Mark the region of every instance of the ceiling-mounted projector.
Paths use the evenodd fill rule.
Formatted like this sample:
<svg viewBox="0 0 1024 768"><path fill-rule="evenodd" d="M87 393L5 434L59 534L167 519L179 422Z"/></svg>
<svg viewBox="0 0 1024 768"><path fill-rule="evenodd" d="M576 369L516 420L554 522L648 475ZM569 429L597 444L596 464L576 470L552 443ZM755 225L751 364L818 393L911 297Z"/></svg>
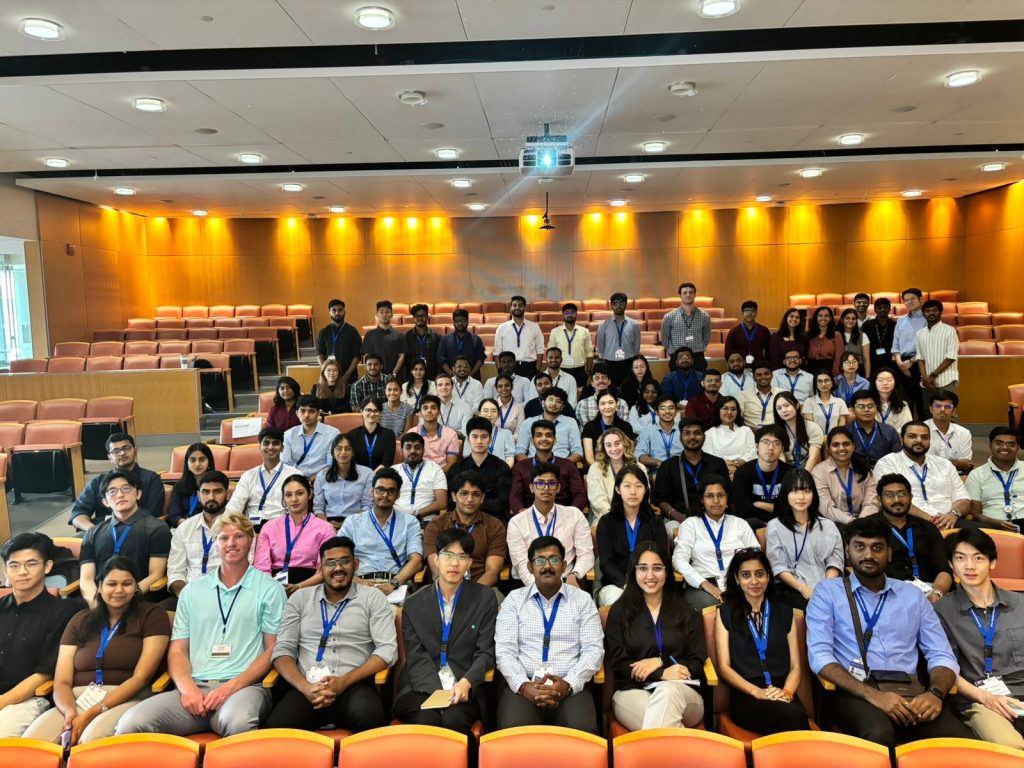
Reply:
<svg viewBox="0 0 1024 768"><path fill-rule="evenodd" d="M566 135L550 135L548 123L544 125L544 135L527 137L526 146L519 151L519 164L521 175L527 176L554 177L572 175L575 167L575 153Z"/></svg>

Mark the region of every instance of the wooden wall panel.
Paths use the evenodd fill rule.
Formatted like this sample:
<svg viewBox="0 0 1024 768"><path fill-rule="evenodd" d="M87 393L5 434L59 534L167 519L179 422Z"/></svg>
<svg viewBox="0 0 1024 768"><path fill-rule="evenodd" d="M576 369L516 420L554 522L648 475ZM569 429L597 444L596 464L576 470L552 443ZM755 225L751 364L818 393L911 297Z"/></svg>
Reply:
<svg viewBox="0 0 1024 768"><path fill-rule="evenodd" d="M74 256L66 255L65 244L43 240L42 245L42 257L50 346L62 341L81 340L88 326L85 297L83 289L84 277L80 247Z"/></svg>
<svg viewBox="0 0 1024 768"><path fill-rule="evenodd" d="M369 229L370 220L344 217L316 219L309 222L312 252L316 254L361 254L366 252L366 234Z"/></svg>
<svg viewBox="0 0 1024 768"><path fill-rule="evenodd" d="M988 300L992 311L1019 311L1024 308L1024 300L1021 296L1018 279L1024 254L1024 227L967 236L965 244L966 254L961 296L969 299L976 297Z"/></svg>
<svg viewBox="0 0 1024 768"><path fill-rule="evenodd" d="M154 305L151 296L149 261L145 254L126 252L118 252L118 261L119 293L122 316L111 328L119 328L124 326L128 318L149 316Z"/></svg>
<svg viewBox="0 0 1024 768"><path fill-rule="evenodd" d="M164 255L149 255L148 260L153 308L162 305L176 305L180 306L206 303L206 280L203 267L204 263L200 254L192 256L173 254Z"/></svg>
<svg viewBox="0 0 1024 768"><path fill-rule="evenodd" d="M788 245L788 277L785 300L788 305L788 295L803 293L816 293L834 292L836 286L845 286L845 243L824 241L822 242L796 243ZM783 307L777 313L780 317L785 308Z"/></svg>
<svg viewBox="0 0 1024 768"><path fill-rule="evenodd" d="M964 200L949 198L937 198L931 200L911 202L907 204L907 237L911 239L920 239L951 238L962 239L965 232L965 217L967 205Z"/></svg>
<svg viewBox="0 0 1024 768"><path fill-rule="evenodd" d="M327 254L314 254L311 258L313 277L313 290L308 303L313 303L317 316L325 323L327 316L327 303L335 297L346 301L346 319L358 328L374 323L374 306L378 298L384 298L378 292L378 278L367 266L368 258L361 254L349 254L331 253Z"/></svg>
<svg viewBox="0 0 1024 768"><path fill-rule="evenodd" d="M583 298L607 298L621 286L630 285L629 298L648 297L661 297L671 294L678 284L675 280L678 267L678 251L675 247L643 250L609 250L577 251L573 256L574 295Z"/></svg>
<svg viewBox="0 0 1024 768"><path fill-rule="evenodd" d="M927 290L940 289L962 290L965 251L963 238L947 238L911 239L906 241L907 251L907 272L909 280L917 279L924 280L922 276L927 275Z"/></svg>
<svg viewBox="0 0 1024 768"><path fill-rule="evenodd" d="M258 294L261 281L259 262L254 253L244 255L203 255L202 260L203 278L196 287L202 291L197 293L197 303L209 306L219 304L233 305L251 303L254 297Z"/></svg>
<svg viewBox="0 0 1024 768"><path fill-rule="evenodd" d="M787 242L787 218L785 209L751 206L735 211L734 230L734 236L733 241L738 245L766 245L783 244Z"/></svg>
<svg viewBox="0 0 1024 768"><path fill-rule="evenodd" d="M79 220L79 209L81 204L70 199L37 192L36 200L38 221L40 234L40 240L76 244L81 242L81 236Z"/></svg>
<svg viewBox="0 0 1024 768"><path fill-rule="evenodd" d="M83 246L82 251L83 275L83 286L88 328L115 328L120 326L123 315L120 303L120 281L117 252L112 250L104 250Z"/></svg>
<svg viewBox="0 0 1024 768"><path fill-rule="evenodd" d="M201 222L198 218L176 218L154 217L146 220L146 231L147 253L153 255L189 256L202 254Z"/></svg>
<svg viewBox="0 0 1024 768"><path fill-rule="evenodd" d="M559 300L574 293L573 252L568 251L542 251L524 252L522 257L523 271L521 290L510 291L506 293L521 293L528 301L541 300ZM605 295L603 291L600 295Z"/></svg>
<svg viewBox="0 0 1024 768"><path fill-rule="evenodd" d="M846 247L844 292L861 290L872 291L899 291L913 283L924 290L929 289L931 279L925 271L909 274L907 267L907 249L905 240L888 240L884 241L849 242Z"/></svg>
<svg viewBox="0 0 1024 768"><path fill-rule="evenodd" d="M792 205L787 207L787 232L788 242L792 244L811 243L837 243L846 241L847 219L849 215L849 205Z"/></svg>
<svg viewBox="0 0 1024 768"><path fill-rule="evenodd" d="M902 200L883 200L870 203L848 205L847 232L846 241L851 242L902 240L906 238L908 230L907 203Z"/></svg>

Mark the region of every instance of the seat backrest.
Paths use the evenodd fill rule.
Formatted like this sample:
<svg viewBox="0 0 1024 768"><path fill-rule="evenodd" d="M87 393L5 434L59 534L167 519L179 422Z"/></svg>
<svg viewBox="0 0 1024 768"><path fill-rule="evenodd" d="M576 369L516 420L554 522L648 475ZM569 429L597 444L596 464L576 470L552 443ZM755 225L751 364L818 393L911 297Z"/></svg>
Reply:
<svg viewBox="0 0 1024 768"><path fill-rule="evenodd" d="M182 308L182 318L207 318L209 311L208 307L203 305L190 305Z"/></svg>
<svg viewBox="0 0 1024 768"><path fill-rule="evenodd" d="M249 338L255 341L278 341L277 328L263 327L251 327L246 329Z"/></svg>
<svg viewBox="0 0 1024 768"><path fill-rule="evenodd" d="M214 321L212 318L204 317L195 317L186 319L186 329L208 329L214 327Z"/></svg>
<svg viewBox="0 0 1024 768"><path fill-rule="evenodd" d="M158 356L160 369L176 369L181 368L181 354L162 354ZM190 355L186 355L186 367L190 367L192 359Z"/></svg>
<svg viewBox="0 0 1024 768"><path fill-rule="evenodd" d="M959 290L949 290L941 289L939 290L933 290L929 292L930 298L943 302L959 302Z"/></svg>
<svg viewBox="0 0 1024 768"><path fill-rule="evenodd" d="M803 765L830 765L845 768L889 768L890 764L887 747L843 734L814 731L800 731L776 734L756 739L752 743L753 765L757 768L790 768Z"/></svg>
<svg viewBox="0 0 1024 768"><path fill-rule="evenodd" d="M124 329L101 329L93 332L92 338L93 342L112 341L124 341Z"/></svg>
<svg viewBox="0 0 1024 768"><path fill-rule="evenodd" d="M241 318L236 318L233 316L226 316L222 317L217 317L214 321L214 328L240 328L242 323Z"/></svg>
<svg viewBox="0 0 1024 768"><path fill-rule="evenodd" d="M157 319L170 318L182 318L182 307L174 305L163 305L155 307L155 316Z"/></svg>
<svg viewBox="0 0 1024 768"><path fill-rule="evenodd" d="M87 357L90 353L90 344L87 342L60 342L54 345L54 357Z"/></svg>
<svg viewBox="0 0 1024 768"><path fill-rule="evenodd" d="M1024 340L1009 340L998 342L996 346L1000 355L1009 356L1024 356Z"/></svg>
<svg viewBox="0 0 1024 768"><path fill-rule="evenodd" d="M963 326L956 328L957 336L960 341L971 340L991 340L993 336L993 330L992 326L984 325L986 326Z"/></svg>
<svg viewBox="0 0 1024 768"><path fill-rule="evenodd" d="M0 421L5 422L27 422L35 419L37 410L37 401L31 400L9 400L0 402Z"/></svg>
<svg viewBox="0 0 1024 768"><path fill-rule="evenodd" d="M718 768L746 768L746 758L743 744L737 740L712 732L687 728L662 728L637 731L615 738L613 744L613 763L616 768L648 768L664 764L666 755L686 755L686 765L703 766L714 766Z"/></svg>
<svg viewBox="0 0 1024 768"><path fill-rule="evenodd" d="M827 306L844 304L844 295L840 293L820 293L816 295L816 304L819 306Z"/></svg>
<svg viewBox="0 0 1024 768"><path fill-rule="evenodd" d="M0 742L0 752L3 756L3 765L14 766L21 768L60 768L62 762L63 750L59 744L53 744L35 739L11 738L2 738ZM9 594L9 590L5 589L5 594Z"/></svg>
<svg viewBox="0 0 1024 768"><path fill-rule="evenodd" d="M209 307L208 316L212 318L233 318L235 309L233 305L214 305Z"/></svg>
<svg viewBox="0 0 1024 768"><path fill-rule="evenodd" d="M895 750L898 768L947 768L951 766L961 766L980 765L986 768L1018 768L1021 764L1021 750L988 742L954 738L935 738L917 741L897 746Z"/></svg>
<svg viewBox="0 0 1024 768"><path fill-rule="evenodd" d="M128 341L125 343L124 356L135 355L154 355L158 353L159 343L155 341Z"/></svg>
<svg viewBox="0 0 1024 768"><path fill-rule="evenodd" d="M270 768L274 766L296 765L305 768L332 768L334 761L334 740L322 734L294 729L279 729L269 728L240 734L216 740L206 745L203 760L204 768L234 768L238 766L250 766L254 768Z"/></svg>
<svg viewBox="0 0 1024 768"><path fill-rule="evenodd" d="M123 366L123 359L119 356L94 356L86 359L85 371L106 371L121 370Z"/></svg>
<svg viewBox="0 0 1024 768"><path fill-rule="evenodd" d="M156 321L151 318L129 318L127 321L127 328L141 330L156 330Z"/></svg>
<svg viewBox="0 0 1024 768"><path fill-rule="evenodd" d="M260 315L264 317L277 316L283 316L287 315L287 306L284 304L265 304L260 307Z"/></svg>
<svg viewBox="0 0 1024 768"><path fill-rule="evenodd" d="M608 763L607 741L594 735L571 729L551 726L527 726L507 729L482 736L479 745L479 763L487 768L520 768L524 755L542 755L554 765L571 765L575 768L606 768Z"/></svg>
<svg viewBox="0 0 1024 768"><path fill-rule="evenodd" d="M273 403L276 392L270 391L272 392L260 392L258 398L258 413L264 414L269 412Z"/></svg>
<svg viewBox="0 0 1024 768"><path fill-rule="evenodd" d="M243 339L248 337L248 330L250 329L239 327L222 327L217 329L219 340L238 339Z"/></svg>
<svg viewBox="0 0 1024 768"><path fill-rule="evenodd" d="M972 301L968 302L957 302L957 313L969 315L974 314L985 314L989 313L989 305L987 301Z"/></svg>
<svg viewBox="0 0 1024 768"><path fill-rule="evenodd" d="M259 327L267 327L269 322L269 317L259 316L261 317L242 317L242 327L246 328Z"/></svg>
<svg viewBox="0 0 1024 768"><path fill-rule="evenodd" d="M24 424L12 422L0 422L0 450L8 452L15 446L23 444L24 440L25 426Z"/></svg>
<svg viewBox="0 0 1024 768"><path fill-rule="evenodd" d="M223 349L223 342L219 340L199 340L191 342L191 350L193 354L208 353L220 353Z"/></svg>
<svg viewBox="0 0 1024 768"><path fill-rule="evenodd" d="M415 765L419 768L465 768L468 761L467 739L465 735L446 729L431 726L395 725L387 728L368 731L345 738L340 742L341 761L345 768L379 768L383 765ZM481 758L480 765L489 768L497 767Z"/></svg>
<svg viewBox="0 0 1024 768"><path fill-rule="evenodd" d="M207 352L195 356L209 362L214 369L227 370L230 368L230 357L222 352L216 353Z"/></svg>
<svg viewBox="0 0 1024 768"><path fill-rule="evenodd" d="M286 313L288 316L301 317L313 317L313 309L312 305L306 304L289 304L286 309Z"/></svg>
<svg viewBox="0 0 1024 768"><path fill-rule="evenodd" d="M344 434L363 425L362 417L360 413L343 413L341 414L332 414L325 417L324 423L337 429Z"/></svg>
<svg viewBox="0 0 1024 768"><path fill-rule="evenodd" d="M661 307L660 298L654 297L642 297L634 300L634 307L638 310L658 309Z"/></svg>
<svg viewBox="0 0 1024 768"><path fill-rule="evenodd" d="M105 396L88 399L85 417L90 418L124 418L132 415L134 407L134 398L126 396Z"/></svg>
<svg viewBox="0 0 1024 768"><path fill-rule="evenodd" d="M75 398L58 398L40 401L37 410L37 419L44 420L62 419L71 420L85 418L88 403L87 399Z"/></svg>
<svg viewBox="0 0 1024 768"><path fill-rule="evenodd" d="M218 443L222 445L232 446L243 445L255 445L257 442L257 435L252 435L248 437L238 438L234 437L233 432L233 423L238 419L223 419L220 424ZM263 416L261 428L266 425L266 418Z"/></svg>
<svg viewBox="0 0 1024 768"><path fill-rule="evenodd" d="M991 325L991 315L987 314L965 314L961 315L957 315L955 321L955 326L968 326ZM952 316L945 319L950 324L954 324Z"/></svg>
<svg viewBox="0 0 1024 768"><path fill-rule="evenodd" d="M90 345L89 356L122 356L124 353L124 343L121 341L95 341Z"/></svg>
<svg viewBox="0 0 1024 768"><path fill-rule="evenodd" d="M185 320L180 318L156 318L156 329L186 329Z"/></svg>
<svg viewBox="0 0 1024 768"><path fill-rule="evenodd" d="M10 366L9 368L11 373L38 373L47 371L47 360L43 359L38 359L28 358L26 359L18 359L10 361Z"/></svg>
<svg viewBox="0 0 1024 768"><path fill-rule="evenodd" d="M996 575L1002 578L1015 579L1024 579L1024 535L1008 531L990 529L985 532L991 535L996 545L998 565Z"/></svg>
<svg viewBox="0 0 1024 768"><path fill-rule="evenodd" d="M191 342L187 341L160 341L158 347L158 352L160 355L171 354L189 354L191 351Z"/></svg>
<svg viewBox="0 0 1024 768"><path fill-rule="evenodd" d="M964 356L995 355L998 354L995 341L974 340L967 340L959 343L959 355Z"/></svg>
<svg viewBox="0 0 1024 768"><path fill-rule="evenodd" d="M151 341L155 340L156 336L155 330L137 329L129 329L124 332L124 336L126 343L130 341Z"/></svg>
<svg viewBox="0 0 1024 768"><path fill-rule="evenodd" d="M260 306L253 304L251 305L236 305L235 310L235 317L256 317L260 315Z"/></svg>
<svg viewBox="0 0 1024 768"><path fill-rule="evenodd" d="M266 318L268 326L272 328L289 328L293 329L296 328L296 317L292 316L290 317L270 317Z"/></svg>
<svg viewBox="0 0 1024 768"><path fill-rule="evenodd" d="M26 425L24 441L24 445L53 444L69 445L81 442L82 422L66 420L37 420Z"/></svg>
<svg viewBox="0 0 1024 768"><path fill-rule="evenodd" d="M60 357L58 358L50 358L47 363L47 372L60 373L82 372L85 368L85 358L81 357Z"/></svg>
<svg viewBox="0 0 1024 768"><path fill-rule="evenodd" d="M236 471L243 472L251 468L258 466L262 463L262 456L258 444L247 444L243 445L236 445L232 447L227 469L231 471Z"/></svg>
<svg viewBox="0 0 1024 768"><path fill-rule="evenodd" d="M1024 340L1024 324L1018 325L1014 324L1012 325L1004 325L994 326L995 337L997 341L1018 340Z"/></svg>
<svg viewBox="0 0 1024 768"><path fill-rule="evenodd" d="M200 340L215 340L219 339L219 333L220 329L212 327L208 327L206 328L189 328L187 331L187 337L189 341Z"/></svg>
<svg viewBox="0 0 1024 768"><path fill-rule="evenodd" d="M159 368L160 360L159 356L152 354L139 354L135 355L126 355L123 360L123 370L150 370Z"/></svg>
<svg viewBox="0 0 1024 768"><path fill-rule="evenodd" d="M161 768L197 768L200 748L200 743L182 737L163 734L129 734L98 739L73 747L66 768L127 768L140 765L157 765Z"/></svg>
<svg viewBox="0 0 1024 768"><path fill-rule="evenodd" d="M224 340L224 346L223 350L225 354L254 354L255 350L255 342L251 339L230 339Z"/></svg>

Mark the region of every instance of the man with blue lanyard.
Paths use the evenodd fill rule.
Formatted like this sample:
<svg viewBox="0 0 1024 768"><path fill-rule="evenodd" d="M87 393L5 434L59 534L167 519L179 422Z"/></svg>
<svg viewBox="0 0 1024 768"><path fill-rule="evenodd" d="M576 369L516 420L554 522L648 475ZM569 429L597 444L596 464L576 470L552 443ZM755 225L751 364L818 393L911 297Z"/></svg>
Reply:
<svg viewBox="0 0 1024 768"><path fill-rule="evenodd" d="M971 734L944 701L960 669L935 611L920 590L910 584L885 576L891 553L889 526L878 514L852 520L847 530L846 558L854 570L851 576L825 580L817 585L807 608L808 661L813 672L838 689L827 695L826 721L845 733L893 748L897 743L944 737L971 738ZM927 680L921 680L917 673L922 654L928 671Z"/></svg>
<svg viewBox="0 0 1024 768"><path fill-rule="evenodd" d="M659 508L670 532L688 516L700 513L701 507L700 495L698 490L703 476L712 475L729 478L728 469L723 459L704 452L705 429L697 418L687 417L680 421L678 427L680 431L683 450L681 454L664 463L656 476L651 493L651 502Z"/></svg>
<svg viewBox="0 0 1024 768"><path fill-rule="evenodd" d="M987 527L994 527L1016 532L1024 531L1024 463L1018 459L1019 443L1015 430L1005 426L992 428L989 435L990 460L971 471L965 482L965 489L971 500L971 516Z"/></svg>
<svg viewBox="0 0 1024 768"><path fill-rule="evenodd" d="M222 738L257 729L271 707L270 691L260 684L271 668L271 658L286 597L282 584L250 565L249 558L255 532L251 521L243 514L225 513L214 523L213 530L221 564L185 587L179 597L168 655L168 672L176 689L153 696L132 708L118 721L117 736L129 733L161 733L185 736L212 730Z"/></svg>
<svg viewBox="0 0 1024 768"><path fill-rule="evenodd" d="M632 358L639 354L642 340L640 322L624 315L629 300L625 293L617 292L611 295L609 302L613 315L602 322L597 331L595 343L596 357L606 362L612 382L615 386L620 386L631 371Z"/></svg>
<svg viewBox="0 0 1024 768"><path fill-rule="evenodd" d="M658 424L644 427L637 440L636 452L639 462L649 468L649 471L655 471L665 462L682 453L683 447L679 430L676 425L676 417L677 409L674 397L663 393L655 402L655 407L658 417Z"/></svg>
<svg viewBox="0 0 1024 768"><path fill-rule="evenodd" d="M381 591L356 584L354 576L359 567L353 541L345 537L334 537L322 543L319 549L322 584L293 592L284 608L277 640L272 656L274 667L291 687L276 704L264 726L268 728L323 728L331 726L357 732L386 725L388 721L379 695L374 685L374 676L394 664L397 659L397 641L393 611Z"/></svg>
<svg viewBox="0 0 1024 768"><path fill-rule="evenodd" d="M772 388L782 391L789 391L801 405L814 394L814 375L801 369L804 359L799 350L788 350L783 357L783 368L773 371Z"/></svg>
<svg viewBox="0 0 1024 768"><path fill-rule="evenodd" d="M332 299L327 308L332 321L317 334L316 345L318 361L320 365L332 358L337 362L341 373L340 381L343 396L355 373L359 359L362 340L358 331L353 325L345 323L346 303L339 299Z"/></svg>
<svg viewBox="0 0 1024 768"><path fill-rule="evenodd" d="M772 406L775 395L783 390L774 386L772 369L768 361L756 361L753 366L751 373L755 386L750 390L742 391L737 398L739 403L743 422L752 429L774 423L774 414Z"/></svg>
<svg viewBox="0 0 1024 768"><path fill-rule="evenodd" d="M737 352L732 352L726 358L727 370L722 379L722 385L720 391L720 396L730 396L738 399L742 393L751 391L755 388L755 384L752 373L748 371L745 356Z"/></svg>
<svg viewBox="0 0 1024 768"><path fill-rule="evenodd" d="M395 503L395 509L400 512L409 514L418 519L424 527L428 521L447 508L448 494L447 479L444 469L436 463L424 460L425 442L423 435L418 432L408 432L401 437L401 448L404 462L391 467L404 478L399 496Z"/></svg>
<svg viewBox="0 0 1024 768"><path fill-rule="evenodd" d="M284 446L281 460L287 465L295 467L299 472L312 479L322 470L327 468L332 462L330 447L334 439L340 432L337 428L320 422L320 411L318 399L311 395L303 395L298 398L296 412L301 424L287 430L284 434Z"/></svg>
<svg viewBox="0 0 1024 768"><path fill-rule="evenodd" d="M597 720L593 697L584 688L601 667L604 658L603 633L597 608L589 594L563 581L562 576L566 567L564 546L553 536L541 536L531 542L528 552L528 568L534 579L533 584L512 591L501 604L495 632L495 648L498 667L506 683L498 698L498 729L531 725L555 725L598 734Z"/></svg>
<svg viewBox="0 0 1024 768"><path fill-rule="evenodd" d="M406 361L425 360L428 380L434 380L438 372L438 351L442 336L428 326L429 318L429 310L426 304L415 304L410 309L414 322L414 327L405 332L406 349L405 356Z"/></svg>
<svg viewBox="0 0 1024 768"><path fill-rule="evenodd" d="M560 388L552 386L543 395L542 404L543 410L540 415L528 418L519 425L519 438L516 449L516 460L521 461L529 458L536 454L536 449L532 442L531 431L532 424L539 421L547 421L555 425L555 443L552 453L573 463L582 462L583 454L579 424L572 415L563 415L563 409L568 397L566 392Z"/></svg>
<svg viewBox="0 0 1024 768"><path fill-rule="evenodd" d="M916 288L908 288L903 292L901 297L908 312L896 320L893 333L892 350L892 362L896 367L908 402L917 418L924 418L921 380L921 374L916 358L917 352L916 339L918 331L927 327L927 321L922 312L922 292Z"/></svg>
<svg viewBox="0 0 1024 768"><path fill-rule="evenodd" d="M753 529L765 527L768 520L775 518L775 504L779 496L782 481L795 467L781 460L786 437L781 426L769 425L755 430L756 460L747 462L736 470L732 484L732 502L733 514L746 520Z"/></svg>
<svg viewBox="0 0 1024 768"><path fill-rule="evenodd" d="M695 397L703 391L701 384L704 375L702 370L698 370L693 367L694 358L693 351L686 345L676 350L672 357L676 368L666 375L662 383L662 394L673 398L680 410L685 410L690 399Z"/></svg>
<svg viewBox="0 0 1024 768"><path fill-rule="evenodd" d="M258 442L263 460L261 464L245 471L238 481L227 506L228 512L245 514L253 523L258 532L263 523L281 516L285 513L283 503L282 488L285 480L293 474L302 474L299 470L283 462L281 458L284 436L283 431L268 426L258 433Z"/></svg>
<svg viewBox="0 0 1024 768"><path fill-rule="evenodd" d="M873 469L878 461L884 457L901 451L902 445L899 435L894 428L876 419L879 408L878 395L871 390L860 390L852 394L849 406L853 418L848 427L854 438L854 451L865 460L869 468Z"/></svg>

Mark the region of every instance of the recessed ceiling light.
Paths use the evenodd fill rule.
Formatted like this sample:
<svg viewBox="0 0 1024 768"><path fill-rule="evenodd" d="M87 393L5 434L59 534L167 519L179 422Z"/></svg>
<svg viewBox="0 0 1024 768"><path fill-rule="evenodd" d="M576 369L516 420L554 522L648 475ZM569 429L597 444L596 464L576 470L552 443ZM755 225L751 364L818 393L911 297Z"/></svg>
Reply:
<svg viewBox="0 0 1024 768"><path fill-rule="evenodd" d="M646 179L646 175L637 173L633 173L631 174L626 174L623 178L623 182L630 184L636 184L643 183Z"/></svg>
<svg viewBox="0 0 1024 768"><path fill-rule="evenodd" d="M690 81L672 83L668 86L668 90L671 95L682 98L696 95L698 93L697 88L695 83Z"/></svg>
<svg viewBox="0 0 1024 768"><path fill-rule="evenodd" d="M398 100L406 106L415 107L426 105L428 101L424 92L416 90L403 90L398 95Z"/></svg>
<svg viewBox="0 0 1024 768"><path fill-rule="evenodd" d="M480 212L486 209L486 204L482 203L471 203L466 207L470 210L476 212Z"/></svg>
<svg viewBox="0 0 1024 768"><path fill-rule="evenodd" d="M816 178L821 176L824 171L820 168L804 168L799 171L799 175L803 178Z"/></svg>
<svg viewBox="0 0 1024 768"><path fill-rule="evenodd" d="M646 153L659 153L664 152L667 146L666 142L660 141L650 141L642 144L642 151Z"/></svg>
<svg viewBox="0 0 1024 768"><path fill-rule="evenodd" d="M132 105L137 111L148 112L162 112L166 111L167 105L165 101L159 98L145 97L141 97L133 100Z"/></svg>
<svg viewBox="0 0 1024 768"><path fill-rule="evenodd" d="M56 157L48 157L44 158L43 162L47 167L61 169L68 168L70 164L70 161L64 158Z"/></svg>
<svg viewBox="0 0 1024 768"><path fill-rule="evenodd" d="M720 18L734 14L739 8L739 0L700 0L698 8L698 14L703 17L708 18Z"/></svg>
<svg viewBox="0 0 1024 768"><path fill-rule="evenodd" d="M23 18L19 24L19 31L24 35L39 40L51 42L64 40L65 36L63 26L55 21L38 18Z"/></svg>
<svg viewBox="0 0 1024 768"><path fill-rule="evenodd" d="M986 172L998 172L1003 171L1006 167L1006 163L1002 162L994 162L990 163L987 163L982 166L982 170Z"/></svg>
<svg viewBox="0 0 1024 768"><path fill-rule="evenodd" d="M453 160L458 159L461 151L455 148L440 148L433 151L436 157L441 160Z"/></svg>
<svg viewBox="0 0 1024 768"><path fill-rule="evenodd" d="M299 192L303 190L304 186L299 183L284 183L280 185L282 190L288 192Z"/></svg>
<svg viewBox="0 0 1024 768"><path fill-rule="evenodd" d="M456 189L469 189L472 185L472 181L469 179L459 178L457 179L453 179L449 182L452 187Z"/></svg>
<svg viewBox="0 0 1024 768"><path fill-rule="evenodd" d="M192 215L198 217L202 217L207 216L208 212L203 209L196 209L192 211Z"/></svg>
<svg viewBox="0 0 1024 768"><path fill-rule="evenodd" d="M241 153L237 156L239 161L245 164L262 164L265 157L257 153Z"/></svg>
<svg viewBox="0 0 1024 768"><path fill-rule="evenodd" d="M841 135L837 139L837 143L841 146L854 146L862 144L865 140L865 135L861 133L850 133Z"/></svg>
<svg viewBox="0 0 1024 768"><path fill-rule="evenodd" d="M355 24L361 28L371 31L383 31L395 27L395 17L393 12L386 8L378 6L367 6L356 9L355 16Z"/></svg>
<svg viewBox="0 0 1024 768"><path fill-rule="evenodd" d="M950 88L956 88L969 86L981 81L982 75L979 70L964 70L951 73L944 78L944 86Z"/></svg>
<svg viewBox="0 0 1024 768"><path fill-rule="evenodd" d="M330 213L338 214L342 213L346 210L344 206L330 206L328 209Z"/></svg>
<svg viewBox="0 0 1024 768"><path fill-rule="evenodd" d="M622 207L626 205L627 201L623 199L613 199L608 201L608 204L612 207Z"/></svg>
<svg viewBox="0 0 1024 768"><path fill-rule="evenodd" d="M910 198L919 197L923 194L922 190L918 189L909 189L902 192L901 195L905 198Z"/></svg>
<svg viewBox="0 0 1024 768"><path fill-rule="evenodd" d="M116 187L112 189L114 193L121 196L132 196L136 194L136 190L131 187Z"/></svg>
<svg viewBox="0 0 1024 768"><path fill-rule="evenodd" d="M756 201L764 203L765 202L769 202L773 200L773 196L768 194L761 194L756 196Z"/></svg>

